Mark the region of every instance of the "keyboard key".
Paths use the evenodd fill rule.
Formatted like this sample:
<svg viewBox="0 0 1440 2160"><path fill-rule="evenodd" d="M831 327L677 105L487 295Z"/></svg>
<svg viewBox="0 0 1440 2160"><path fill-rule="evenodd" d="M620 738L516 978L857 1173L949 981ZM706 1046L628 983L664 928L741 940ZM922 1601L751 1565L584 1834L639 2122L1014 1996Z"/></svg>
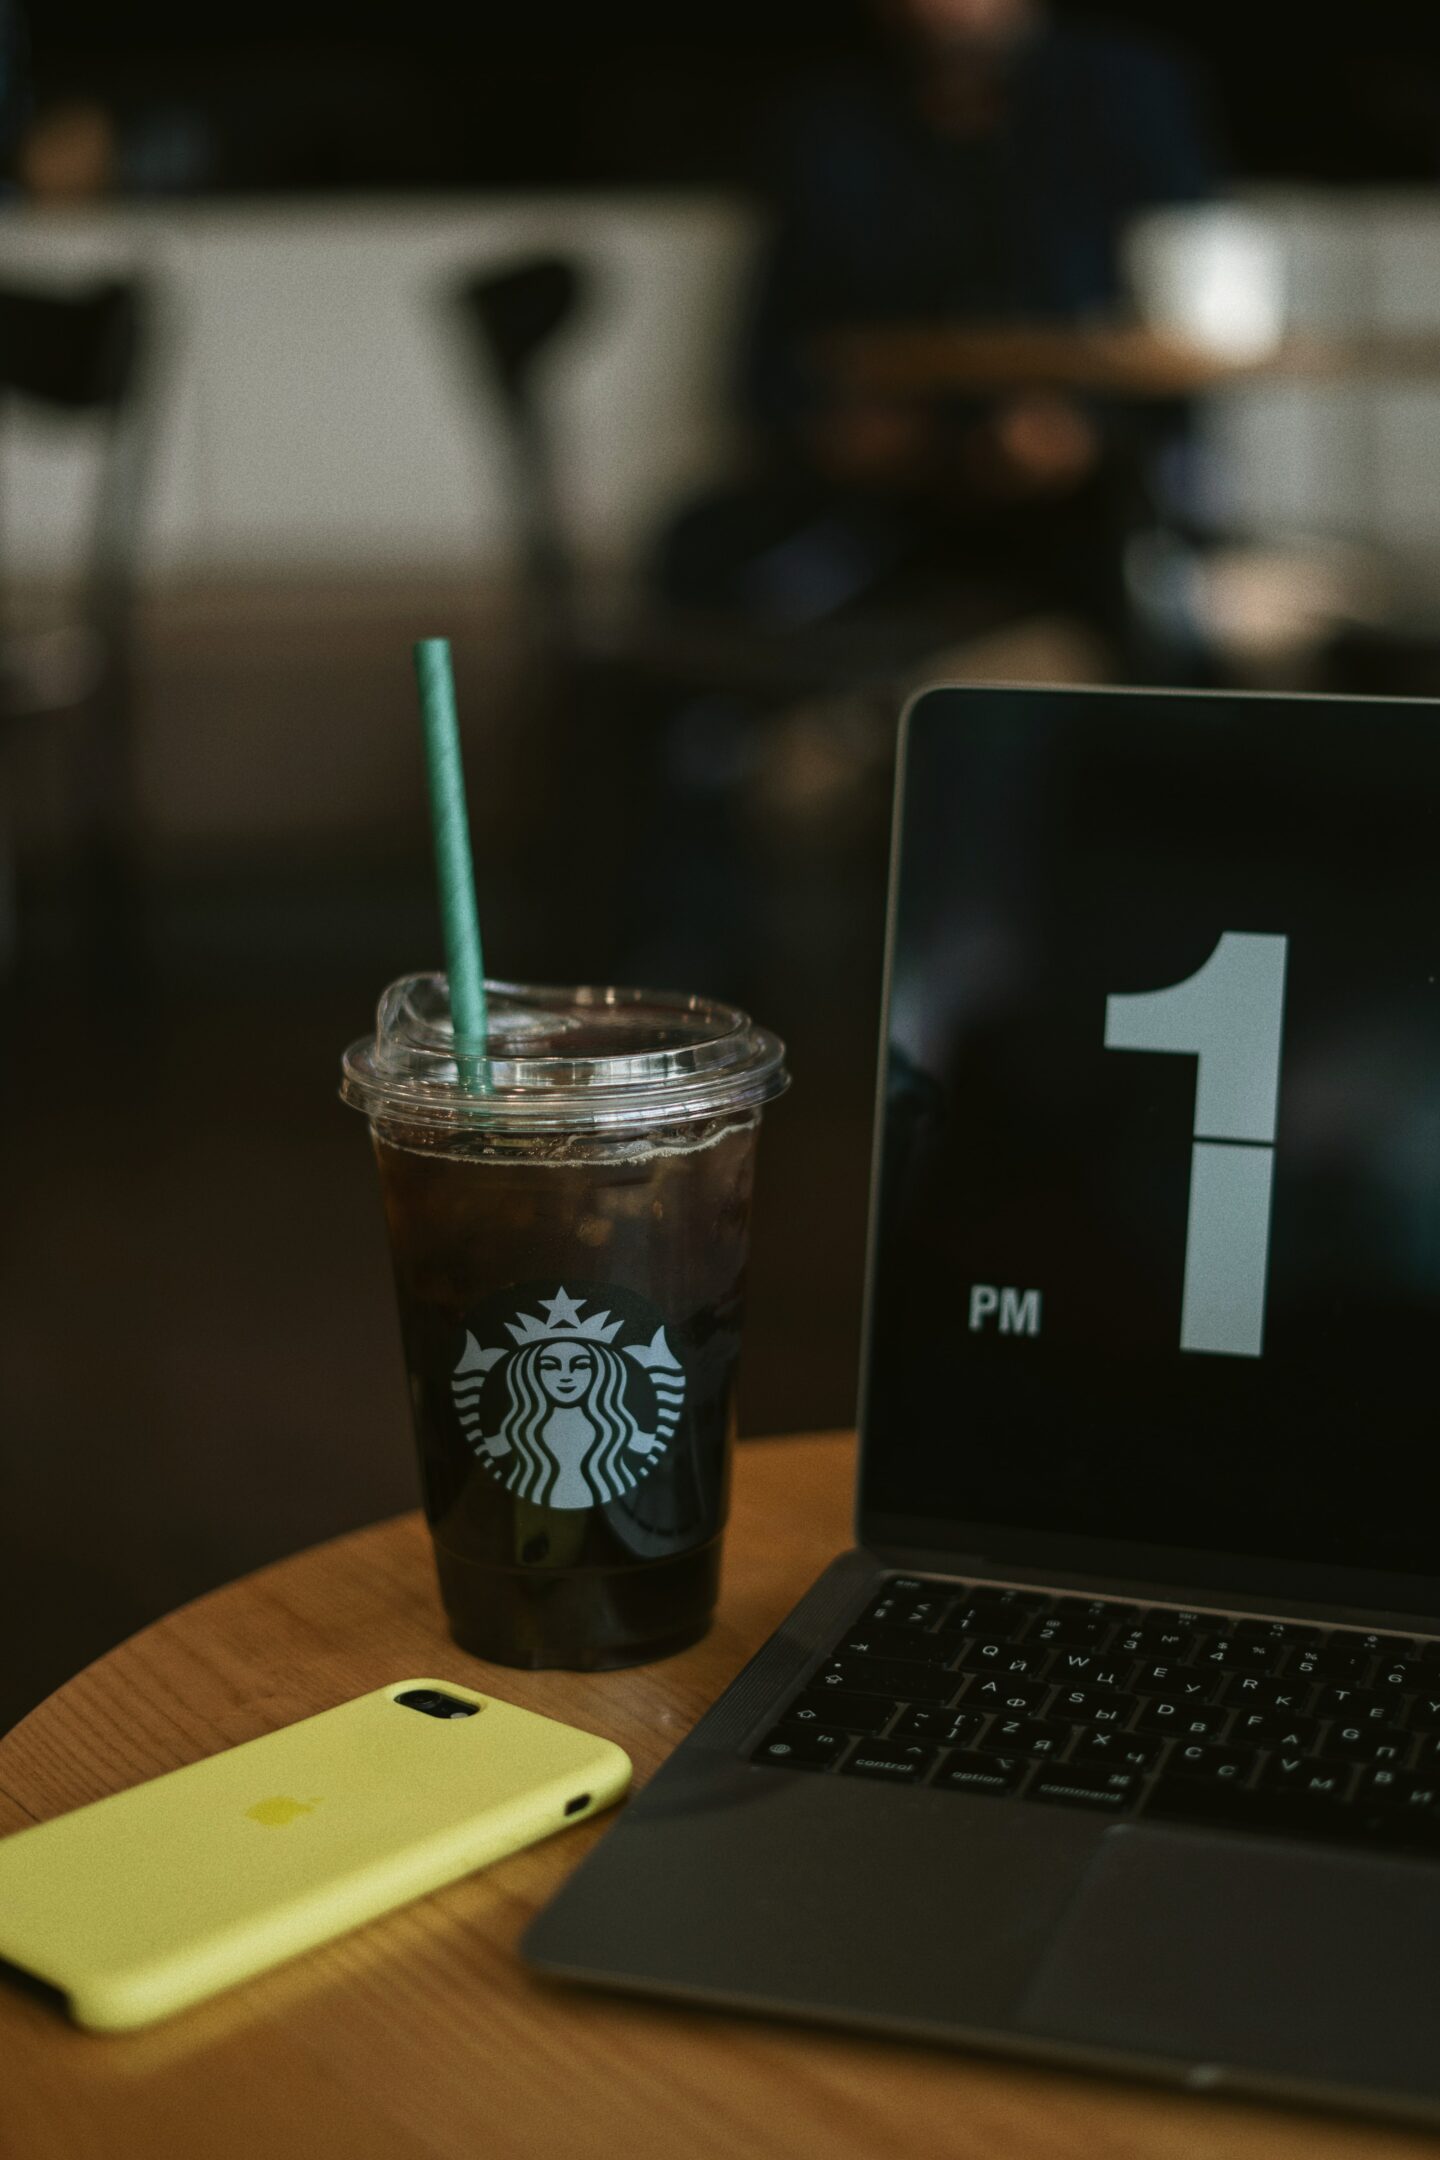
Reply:
<svg viewBox="0 0 1440 2160"><path fill-rule="evenodd" d="M1162 1660L1140 1665L1130 1685L1139 1693L1211 1702L1219 1692L1222 1683L1219 1675L1169 1661Z"/></svg>
<svg viewBox="0 0 1440 2160"><path fill-rule="evenodd" d="M817 1690L798 1696L784 1714L784 1722L823 1728L831 1727L857 1734L877 1734L889 1721L898 1706L892 1698L843 1691Z"/></svg>
<svg viewBox="0 0 1440 2160"><path fill-rule="evenodd" d="M1373 1661L1368 1654L1346 1647L1335 1638L1314 1647L1306 1647L1292 1654L1287 1670L1287 1676L1292 1679L1311 1679L1325 1681L1339 1681L1361 1677L1369 1670Z"/></svg>
<svg viewBox="0 0 1440 2160"><path fill-rule="evenodd" d="M1308 1714L1313 1711L1314 1683L1262 1677L1247 1674L1231 1673L1225 1679L1220 1698L1227 1703L1251 1709L1277 1710L1286 1713Z"/></svg>
<svg viewBox="0 0 1440 2160"><path fill-rule="evenodd" d="M1373 1690L1345 1685L1332 1685L1321 1689L1312 1707L1316 1716L1334 1718L1349 1723L1390 1723L1395 1716L1394 1699Z"/></svg>
<svg viewBox="0 0 1440 2160"><path fill-rule="evenodd" d="M1000 1795L1012 1793L1020 1786L1031 1766L1028 1759L958 1751L948 1757L934 1781L935 1788Z"/></svg>
<svg viewBox="0 0 1440 2160"><path fill-rule="evenodd" d="M900 1579L893 1578L876 1592L860 1617L861 1621L868 1621L872 1615L892 1614L911 1598L927 1596L934 1586L920 1584L916 1578Z"/></svg>
<svg viewBox="0 0 1440 2160"><path fill-rule="evenodd" d="M969 1680L960 1699L966 1707L974 1706L1009 1714L1026 1714L1038 1709L1052 1693L1050 1682L1016 1678L1006 1674L984 1673Z"/></svg>
<svg viewBox="0 0 1440 2160"><path fill-rule="evenodd" d="M1035 1623L1027 1639L1032 1642L1058 1647L1097 1650L1103 1648L1115 1631L1113 1623L1107 1620L1062 1615L1043 1617Z"/></svg>
<svg viewBox="0 0 1440 2160"><path fill-rule="evenodd" d="M1167 1659L1177 1663L1189 1662L1191 1651L1204 1640L1195 1630L1154 1627L1143 1624L1122 1632L1110 1647L1112 1656L1151 1659Z"/></svg>
<svg viewBox="0 0 1440 2160"><path fill-rule="evenodd" d="M1402 1729L1369 1723L1346 1724L1338 1722L1332 1726L1321 1748L1321 1754L1328 1758L1377 1762L1403 1763L1407 1760L1414 1745L1413 1735Z"/></svg>
<svg viewBox="0 0 1440 2160"><path fill-rule="evenodd" d="M1133 1699L1123 1694L1094 1687L1060 1688L1049 1710L1052 1716L1076 1721L1083 1720L1093 1724L1119 1727L1127 1723L1134 1707Z"/></svg>
<svg viewBox="0 0 1440 2160"><path fill-rule="evenodd" d="M1339 1800L1347 1795L1354 1779L1354 1771L1347 1763L1319 1762L1309 1757L1277 1754L1270 1757L1261 1769L1256 1782L1258 1789L1306 1793Z"/></svg>
<svg viewBox="0 0 1440 2160"><path fill-rule="evenodd" d="M1266 1641L1283 1644L1292 1648L1319 1643L1321 1631L1318 1626L1288 1621L1253 1618L1238 1620L1231 1631L1236 1639L1242 1641Z"/></svg>
<svg viewBox="0 0 1440 2160"><path fill-rule="evenodd" d="M1128 1623L1136 1620L1140 1609L1134 1604L1100 1598L1087 1599L1076 1596L1057 1596L1052 1607L1056 1613L1082 1619Z"/></svg>
<svg viewBox="0 0 1440 2160"><path fill-rule="evenodd" d="M1032 1614L1023 1608L980 1606L954 1611L946 1616L946 1630L961 1632L966 1638L1008 1643L1027 1637L1032 1621Z"/></svg>
<svg viewBox="0 0 1440 2160"><path fill-rule="evenodd" d="M1144 1780L1138 1771L1073 1764L1053 1767L1042 1765L1026 1794L1027 1799L1118 1812L1130 1806L1138 1795Z"/></svg>
<svg viewBox="0 0 1440 2160"><path fill-rule="evenodd" d="M937 1746L970 1744L984 1725L985 1717L982 1711L958 1710L925 1706L912 1708L903 1713L889 1738L907 1741L927 1741Z"/></svg>
<svg viewBox="0 0 1440 2160"><path fill-rule="evenodd" d="M986 1584L978 1584L970 1587L966 1601L970 1607L982 1607L988 1610L1005 1610L1023 1612L1029 1615L1046 1611L1053 1604L1050 1594L1016 1587Z"/></svg>
<svg viewBox="0 0 1440 2160"><path fill-rule="evenodd" d="M883 1595L874 1599L855 1620L852 1625L857 1628L892 1624L896 1608L896 1601L888 1596Z"/></svg>
<svg viewBox="0 0 1440 2160"><path fill-rule="evenodd" d="M1411 1700L1405 1710L1403 1721L1411 1729L1426 1732L1440 1727L1440 1694L1423 1691Z"/></svg>
<svg viewBox="0 0 1440 2160"><path fill-rule="evenodd" d="M1199 1742L1185 1742L1173 1748L1166 1766L1167 1775L1196 1777L1212 1781L1229 1780L1244 1782L1260 1758L1254 1749L1229 1747Z"/></svg>
<svg viewBox="0 0 1440 2160"><path fill-rule="evenodd" d="M1173 1698L1156 1697L1142 1702L1134 1723L1136 1731L1183 1737L1188 1740L1214 1738L1223 1732L1230 1712L1222 1706L1203 1706Z"/></svg>
<svg viewBox="0 0 1440 2160"><path fill-rule="evenodd" d="M1357 1804L1434 1811L1440 1817L1440 1775L1413 1771L1383 1765L1361 1771L1356 1794Z"/></svg>
<svg viewBox="0 0 1440 2160"><path fill-rule="evenodd" d="M943 1595L932 1595L897 1601L888 1611L883 1623L910 1632L929 1632L949 1616L952 1601Z"/></svg>
<svg viewBox="0 0 1440 2160"><path fill-rule="evenodd" d="M1117 1690L1129 1687L1134 1666L1128 1658L1117 1661L1101 1653L1073 1648L1062 1648L1057 1652L1049 1669L1049 1678L1056 1683L1074 1683L1101 1690Z"/></svg>
<svg viewBox="0 0 1440 2160"><path fill-rule="evenodd" d="M817 1677L817 1685L826 1689L853 1690L916 1702L924 1701L943 1702L953 1699L960 1686L959 1674L932 1670L916 1663L896 1660L879 1660L860 1657L842 1657L831 1660Z"/></svg>
<svg viewBox="0 0 1440 2160"><path fill-rule="evenodd" d="M1284 1645L1267 1640L1242 1640L1220 1638L1211 1641L1198 1651L1195 1662L1203 1668L1228 1673L1276 1674L1283 1666L1287 1653Z"/></svg>
<svg viewBox="0 0 1440 2160"><path fill-rule="evenodd" d="M751 1761L775 1766L817 1770L829 1769L844 1752L852 1738L850 1734L827 1728L803 1729L783 1725L770 1734L753 1753Z"/></svg>
<svg viewBox="0 0 1440 2160"><path fill-rule="evenodd" d="M1035 1675L1043 1671L1049 1662L1050 1654L1046 1649L992 1640L972 1640L966 1647L963 1665L967 1674L990 1668L1018 1676Z"/></svg>
<svg viewBox="0 0 1440 2160"><path fill-rule="evenodd" d="M1164 1626L1203 1630L1212 1633L1228 1633L1231 1625L1230 1615L1198 1609L1155 1606L1149 1608L1147 1618L1152 1623Z"/></svg>
<svg viewBox="0 0 1440 2160"><path fill-rule="evenodd" d="M936 1759L935 1749L917 1744L862 1741L841 1767L842 1774L873 1778L895 1783L917 1784L922 1780Z"/></svg>
<svg viewBox="0 0 1440 2160"><path fill-rule="evenodd" d="M1277 1710L1256 1710L1237 1714L1229 1736L1232 1742L1279 1749L1292 1755L1314 1750L1320 1730L1320 1722L1312 1717L1298 1716Z"/></svg>
<svg viewBox="0 0 1440 2160"><path fill-rule="evenodd" d="M1414 1639L1407 1636L1375 1631L1365 1632L1348 1632L1331 1637L1335 1644L1345 1643L1389 1663L1404 1659L1413 1660L1417 1655L1419 1646Z"/></svg>
<svg viewBox="0 0 1440 2160"><path fill-rule="evenodd" d="M1181 1821L1256 1834L1270 1834L1351 1844L1365 1826L1345 1804L1327 1796L1300 1791L1251 1789L1227 1782L1161 1776L1142 1800L1143 1818Z"/></svg>
<svg viewBox="0 0 1440 2160"><path fill-rule="evenodd" d="M1070 1737L1071 1727L1023 1718L995 1718L985 1736L977 1743L981 1750L1009 1755L1044 1756L1060 1754Z"/></svg>
<svg viewBox="0 0 1440 2160"><path fill-rule="evenodd" d="M933 1627L952 1601L953 1595L944 1585L923 1582L916 1578L894 1578L876 1597L863 1615L861 1624L925 1629Z"/></svg>
<svg viewBox="0 0 1440 2160"><path fill-rule="evenodd" d="M940 1632L900 1627L860 1626L849 1631L835 1647L835 1656L853 1655L928 1662L938 1667L947 1667L953 1663L966 1640L962 1633L950 1630Z"/></svg>
<svg viewBox="0 0 1440 2160"><path fill-rule="evenodd" d="M1079 1731L1071 1753L1071 1761L1147 1770L1155 1765L1163 1751L1163 1741L1100 1726L1090 1726Z"/></svg>

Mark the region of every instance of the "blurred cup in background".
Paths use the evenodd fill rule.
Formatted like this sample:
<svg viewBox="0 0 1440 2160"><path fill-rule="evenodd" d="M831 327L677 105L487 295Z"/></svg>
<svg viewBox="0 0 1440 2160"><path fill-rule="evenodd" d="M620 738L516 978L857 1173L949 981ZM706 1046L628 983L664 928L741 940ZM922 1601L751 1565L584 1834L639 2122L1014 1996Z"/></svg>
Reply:
<svg viewBox="0 0 1440 2160"><path fill-rule="evenodd" d="M1142 321L1150 330L1238 359L1261 356L1278 345L1285 329L1285 284L1283 246L1272 225L1259 214L1233 205L1173 206L1148 213L1129 228L1123 243L1124 265L1133 302Z"/></svg>

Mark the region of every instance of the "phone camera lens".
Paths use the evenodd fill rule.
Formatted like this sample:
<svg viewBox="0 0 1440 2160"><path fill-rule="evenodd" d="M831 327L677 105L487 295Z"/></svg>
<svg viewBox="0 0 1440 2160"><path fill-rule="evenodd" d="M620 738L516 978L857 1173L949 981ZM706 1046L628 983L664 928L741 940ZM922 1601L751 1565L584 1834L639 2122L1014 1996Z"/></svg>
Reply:
<svg viewBox="0 0 1440 2160"><path fill-rule="evenodd" d="M475 1714L480 1706L436 1690L424 1689L412 1689L394 1699L398 1704L432 1717L444 1720L467 1718Z"/></svg>

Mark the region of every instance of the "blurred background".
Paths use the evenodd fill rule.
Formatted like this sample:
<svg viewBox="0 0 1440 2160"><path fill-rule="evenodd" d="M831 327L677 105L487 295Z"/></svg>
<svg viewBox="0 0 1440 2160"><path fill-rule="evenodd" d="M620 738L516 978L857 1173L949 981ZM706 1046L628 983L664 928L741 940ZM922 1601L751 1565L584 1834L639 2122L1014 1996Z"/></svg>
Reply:
<svg viewBox="0 0 1440 2160"><path fill-rule="evenodd" d="M683 13L629 0L518 11L217 0L205 11L0 0L0 1514L0 1725L126 1632L231 1574L416 1501L399 1347L365 1132L335 1101L338 1059L392 976L439 962L409 642L435 632L454 640L491 972L527 980L644 980L732 997L789 1040L795 1088L767 1117L740 1420L747 1435L849 1423L853 1405L893 729L908 690L928 680L1102 680L1440 695L1440 30L1381 0L1258 44L1254 8L1026 0L750 0Z"/></svg>

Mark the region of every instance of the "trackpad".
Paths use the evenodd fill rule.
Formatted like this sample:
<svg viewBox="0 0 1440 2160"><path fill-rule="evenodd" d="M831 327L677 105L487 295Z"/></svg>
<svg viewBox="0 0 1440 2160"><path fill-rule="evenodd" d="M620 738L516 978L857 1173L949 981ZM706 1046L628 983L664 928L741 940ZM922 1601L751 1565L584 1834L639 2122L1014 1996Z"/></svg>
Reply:
<svg viewBox="0 0 1440 2160"><path fill-rule="evenodd" d="M1440 2096L1436 2003L1440 1993L1440 1867L1400 1864L1317 1850L1211 1840L1185 1834L1117 1826L1107 1837L1074 1896L1022 2004L1017 2023L1026 2032L1122 2050L1325 2082Z"/></svg>

